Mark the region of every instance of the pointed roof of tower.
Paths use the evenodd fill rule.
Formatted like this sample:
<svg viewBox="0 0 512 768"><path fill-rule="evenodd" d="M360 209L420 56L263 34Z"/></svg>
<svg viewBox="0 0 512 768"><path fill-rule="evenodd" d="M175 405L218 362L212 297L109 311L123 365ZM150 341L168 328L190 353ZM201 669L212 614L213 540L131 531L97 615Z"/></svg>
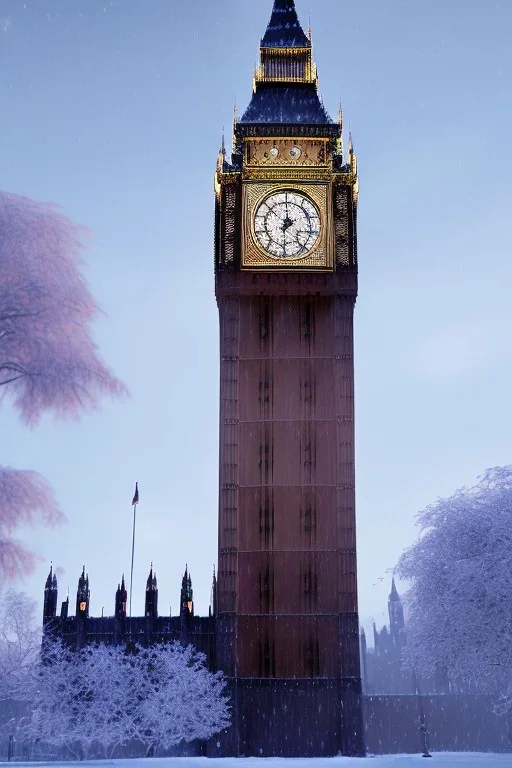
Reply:
<svg viewBox="0 0 512 768"><path fill-rule="evenodd" d="M150 571L148 576L146 590L151 590L156 589L157 585L156 572L153 572L153 565L151 562L151 566Z"/></svg>
<svg viewBox="0 0 512 768"><path fill-rule="evenodd" d="M267 27L265 34L261 41L261 47L298 48L311 48L311 42L307 35L301 27L297 14L294 0L274 0L274 4L270 20Z"/></svg>
<svg viewBox="0 0 512 768"><path fill-rule="evenodd" d="M50 588L52 587L53 577L53 565L51 564L49 573L46 580L45 588L49 589Z"/></svg>
<svg viewBox="0 0 512 768"><path fill-rule="evenodd" d="M286 88L277 86L256 90L248 107L242 118L240 123L283 124L330 124L332 121L320 99L317 90L310 87L300 87L294 86Z"/></svg>
<svg viewBox="0 0 512 768"><path fill-rule="evenodd" d="M182 602L187 601L192 601L193 597L192 582L190 574L188 571L188 566L187 564L182 580L181 598Z"/></svg>
<svg viewBox="0 0 512 768"><path fill-rule="evenodd" d="M253 95L250 103L239 123L242 133L245 125L264 124L278 124L297 125L308 124L321 125L338 130L329 116L319 96L317 72L312 53L312 43L300 25L295 7L294 0L275 0L270 21L260 46L260 63L255 72Z"/></svg>
<svg viewBox="0 0 512 768"><path fill-rule="evenodd" d="M389 599L391 601L400 601L401 599L397 590L394 578L392 580L391 594L390 592Z"/></svg>
<svg viewBox="0 0 512 768"><path fill-rule="evenodd" d="M125 580L125 576L123 572L121 583L119 585L118 583L117 593L120 595L124 593L126 593Z"/></svg>

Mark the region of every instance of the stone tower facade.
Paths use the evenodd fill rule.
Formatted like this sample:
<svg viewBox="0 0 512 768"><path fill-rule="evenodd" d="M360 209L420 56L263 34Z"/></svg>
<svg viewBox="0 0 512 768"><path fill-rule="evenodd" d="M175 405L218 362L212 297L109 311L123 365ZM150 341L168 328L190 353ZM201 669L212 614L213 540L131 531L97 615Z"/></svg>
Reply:
<svg viewBox="0 0 512 768"><path fill-rule="evenodd" d="M353 315L357 292L357 164L351 141L346 156L342 145L342 116L334 123L321 102L310 36L301 28L293 0L275 0L271 18L261 44L252 100L240 120L235 119L233 152L229 156L222 145L215 178L216 200L215 255L216 292L220 321L220 460L219 539L216 636L217 664L230 677L235 705L235 722L225 752L259 755L359 755L364 754L358 628L355 508Z"/></svg>

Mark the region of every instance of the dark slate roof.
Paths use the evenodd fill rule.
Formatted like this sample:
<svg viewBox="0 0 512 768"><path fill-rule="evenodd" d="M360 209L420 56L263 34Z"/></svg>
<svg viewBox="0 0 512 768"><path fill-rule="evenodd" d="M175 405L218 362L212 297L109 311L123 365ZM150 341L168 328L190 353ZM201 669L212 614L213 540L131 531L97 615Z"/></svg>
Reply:
<svg viewBox="0 0 512 768"><path fill-rule="evenodd" d="M261 47L300 47L311 48L311 42L301 27L295 7L294 0L274 0L274 5L271 17L265 34L261 42Z"/></svg>
<svg viewBox="0 0 512 768"><path fill-rule="evenodd" d="M241 124L252 124L256 123L267 124L330 124L332 121L320 100L315 86L275 86L259 86L257 90L253 95L250 104L240 120Z"/></svg>

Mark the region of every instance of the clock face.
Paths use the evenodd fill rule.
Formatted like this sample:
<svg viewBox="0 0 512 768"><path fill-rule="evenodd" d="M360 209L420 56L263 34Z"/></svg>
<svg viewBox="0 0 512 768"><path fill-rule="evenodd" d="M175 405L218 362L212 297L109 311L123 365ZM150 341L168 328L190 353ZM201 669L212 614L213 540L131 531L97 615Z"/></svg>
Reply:
<svg viewBox="0 0 512 768"><path fill-rule="evenodd" d="M283 191L269 196L260 204L256 211L254 221L254 230L260 245L270 256L280 259L295 259L303 257L310 253L317 243L320 236L320 214L315 204L310 200L301 194L293 191Z"/></svg>

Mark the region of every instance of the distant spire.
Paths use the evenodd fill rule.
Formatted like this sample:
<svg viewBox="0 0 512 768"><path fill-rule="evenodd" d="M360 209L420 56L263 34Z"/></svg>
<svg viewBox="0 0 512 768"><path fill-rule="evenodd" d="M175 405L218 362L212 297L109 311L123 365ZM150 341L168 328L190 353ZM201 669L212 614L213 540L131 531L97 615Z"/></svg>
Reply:
<svg viewBox="0 0 512 768"><path fill-rule="evenodd" d="M152 562L146 585L145 606L145 616L156 619L158 615L158 592L156 574L153 569L153 564Z"/></svg>
<svg viewBox="0 0 512 768"><path fill-rule="evenodd" d="M396 586L394 578L392 578L392 583L391 592L389 597L390 601L400 601L400 597L396 588Z"/></svg>
<svg viewBox="0 0 512 768"><path fill-rule="evenodd" d="M46 580L45 589L48 589L52 587L53 577L53 566L51 561L50 570Z"/></svg>
<svg viewBox="0 0 512 768"><path fill-rule="evenodd" d="M156 576L156 572L153 572L153 563L151 563L151 566L150 571L148 576L146 590L156 590L157 584Z"/></svg>
<svg viewBox="0 0 512 768"><path fill-rule="evenodd" d="M57 581L56 576L53 572L53 567L51 562L50 570L46 580L44 592L43 622L50 619L55 618L57 605Z"/></svg>
<svg viewBox="0 0 512 768"><path fill-rule="evenodd" d="M190 574L188 570L188 563L187 565L182 579L181 598L181 603L182 607L188 606L190 612L192 612L193 596L192 582Z"/></svg>
<svg viewBox="0 0 512 768"><path fill-rule="evenodd" d="M86 569L84 564L83 569L81 575L80 575L78 583L79 587L85 587L88 583L88 576L86 573Z"/></svg>

